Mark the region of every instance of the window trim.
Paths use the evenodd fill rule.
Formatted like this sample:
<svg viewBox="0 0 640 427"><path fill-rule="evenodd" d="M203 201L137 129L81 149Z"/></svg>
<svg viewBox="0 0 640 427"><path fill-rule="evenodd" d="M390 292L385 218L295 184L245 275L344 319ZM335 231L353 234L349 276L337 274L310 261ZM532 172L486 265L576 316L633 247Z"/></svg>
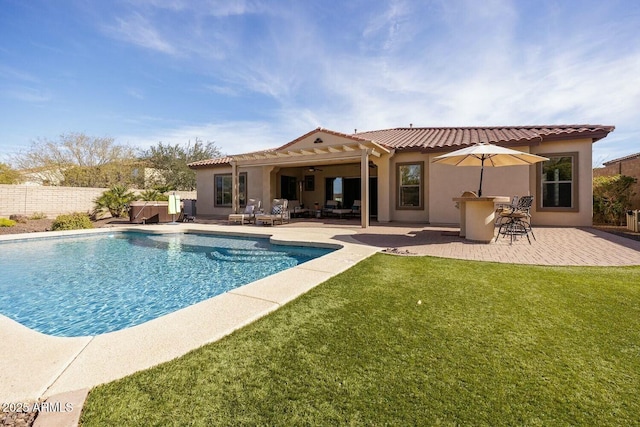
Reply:
<svg viewBox="0 0 640 427"><path fill-rule="evenodd" d="M407 162L402 162L396 163L396 210L424 210L425 201L424 200L424 178L425 170L424 161L411 161ZM420 168L420 182L419 187L419 206L401 206L401 188L404 187L401 182L401 177L400 170L402 166L410 166L413 165L418 165Z"/></svg>
<svg viewBox="0 0 640 427"><path fill-rule="evenodd" d="M543 190L542 173L543 167L545 162L541 162L537 165L536 172L536 183L537 197L536 210L539 212L579 212L579 152L575 151L576 152L563 152L543 153L537 154L548 158L561 157L572 157L572 175L571 179L572 191L571 190L572 203L572 207L544 207L543 204L544 200L543 196L544 194Z"/></svg>
<svg viewBox="0 0 640 427"><path fill-rule="evenodd" d="M217 200L217 181L216 183L218 177L228 177L232 179L232 173L221 173L219 174L214 174L214 207L232 207L233 203L232 195L231 199L231 203L227 204L219 204ZM245 198L244 196L245 203L240 203L240 207L245 207L247 198L246 196L247 184L247 172L243 172L238 174L239 178L239 182L244 176L245 194ZM239 196L241 196L243 192L239 192ZM239 197L240 201L244 198Z"/></svg>

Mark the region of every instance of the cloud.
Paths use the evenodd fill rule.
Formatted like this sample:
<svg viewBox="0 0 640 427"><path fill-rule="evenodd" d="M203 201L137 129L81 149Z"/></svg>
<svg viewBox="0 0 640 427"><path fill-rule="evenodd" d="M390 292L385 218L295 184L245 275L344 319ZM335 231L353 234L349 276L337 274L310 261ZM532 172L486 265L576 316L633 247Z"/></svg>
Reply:
<svg viewBox="0 0 640 427"><path fill-rule="evenodd" d="M142 149L146 149L161 142L168 144L185 144L189 141L193 142L196 138L206 142L213 142L225 154L235 154L260 150L277 147L299 136L288 129L284 132L272 123L260 121L238 121L234 122L212 123L197 125L190 125L158 130L153 134L148 136L122 135L118 137L118 141L125 142Z"/></svg>
<svg viewBox="0 0 640 427"><path fill-rule="evenodd" d="M47 90L27 87L15 87L4 91L5 96L20 101L36 104L43 104L51 101L52 97L51 93Z"/></svg>
<svg viewBox="0 0 640 427"><path fill-rule="evenodd" d="M139 13L135 13L125 18L116 18L116 24L104 27L106 33L120 40L145 48L171 55L174 55L178 53L177 49L168 41L163 38L159 32L150 21Z"/></svg>

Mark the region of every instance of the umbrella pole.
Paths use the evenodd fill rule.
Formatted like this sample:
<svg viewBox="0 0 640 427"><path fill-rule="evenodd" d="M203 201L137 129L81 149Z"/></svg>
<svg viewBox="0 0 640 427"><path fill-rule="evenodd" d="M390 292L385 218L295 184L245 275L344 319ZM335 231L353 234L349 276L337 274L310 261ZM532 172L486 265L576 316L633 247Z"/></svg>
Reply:
<svg viewBox="0 0 640 427"><path fill-rule="evenodd" d="M481 167L480 182L478 194L479 197L483 196L482 195L482 185L484 166L484 160L485 160L484 156L482 156L481 161Z"/></svg>

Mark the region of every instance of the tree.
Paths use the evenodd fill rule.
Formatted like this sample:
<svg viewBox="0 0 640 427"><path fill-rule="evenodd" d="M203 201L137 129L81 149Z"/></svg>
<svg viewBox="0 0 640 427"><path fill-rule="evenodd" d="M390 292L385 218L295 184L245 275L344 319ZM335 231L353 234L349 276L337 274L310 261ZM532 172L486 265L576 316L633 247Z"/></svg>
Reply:
<svg viewBox="0 0 640 427"><path fill-rule="evenodd" d="M186 165L191 162L208 159L221 156L221 152L213 142L204 143L200 140L196 138L194 145L189 141L185 147L178 144L172 145L160 143L141 153L141 160L156 172L151 178L151 182L146 182L145 187L164 185L171 189L180 190L194 190L196 186L196 173Z"/></svg>
<svg viewBox="0 0 640 427"><path fill-rule="evenodd" d="M21 174L10 166L4 163L0 163L0 184L19 184L22 180Z"/></svg>
<svg viewBox="0 0 640 427"><path fill-rule="evenodd" d="M597 222L609 223L617 225L624 223L624 216L631 205L631 198L633 195L632 186L637 180L636 178L623 175L614 175L612 176L607 176L593 177L593 186L594 220Z"/></svg>
<svg viewBox="0 0 640 427"><path fill-rule="evenodd" d="M43 180L53 184L82 187L110 187L117 184L124 185L137 184L134 172L138 166L133 149L127 146L116 144L113 138L107 137L93 137L80 133L68 133L60 136L59 140L40 139L33 142L29 151L22 153L15 158L16 165L23 170L35 170Z"/></svg>

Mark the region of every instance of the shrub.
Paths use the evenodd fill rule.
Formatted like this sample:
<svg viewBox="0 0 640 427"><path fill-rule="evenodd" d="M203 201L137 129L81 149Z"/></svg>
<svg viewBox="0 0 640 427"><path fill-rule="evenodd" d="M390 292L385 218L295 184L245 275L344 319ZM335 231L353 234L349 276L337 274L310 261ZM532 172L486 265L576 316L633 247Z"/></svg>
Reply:
<svg viewBox="0 0 640 427"><path fill-rule="evenodd" d="M594 223L623 224L625 220L625 212L630 208L631 204L630 200L633 195L632 186L637 180L633 177L622 175L616 175L612 176L606 176L594 177L593 182L593 199Z"/></svg>
<svg viewBox="0 0 640 427"><path fill-rule="evenodd" d="M147 201L168 201L168 196L160 191L156 189L150 189L142 192L141 192L140 196L140 200Z"/></svg>
<svg viewBox="0 0 640 427"><path fill-rule="evenodd" d="M46 219L47 217L47 215L43 212L35 212L27 219L32 220Z"/></svg>
<svg viewBox="0 0 640 427"><path fill-rule="evenodd" d="M74 214L60 215L53 221L52 227L53 231L62 230L87 229L94 228L92 223L88 215L84 213L72 213Z"/></svg>
<svg viewBox="0 0 640 427"><path fill-rule="evenodd" d="M130 191L124 186L116 185L103 193L99 198L95 200L95 212L97 217L100 211L107 209L113 218L119 218L123 216L127 213L129 203L130 203L138 198L134 193Z"/></svg>
<svg viewBox="0 0 640 427"><path fill-rule="evenodd" d="M4 218L0 218L0 227L11 227L15 226L16 222L16 221L10 219Z"/></svg>

